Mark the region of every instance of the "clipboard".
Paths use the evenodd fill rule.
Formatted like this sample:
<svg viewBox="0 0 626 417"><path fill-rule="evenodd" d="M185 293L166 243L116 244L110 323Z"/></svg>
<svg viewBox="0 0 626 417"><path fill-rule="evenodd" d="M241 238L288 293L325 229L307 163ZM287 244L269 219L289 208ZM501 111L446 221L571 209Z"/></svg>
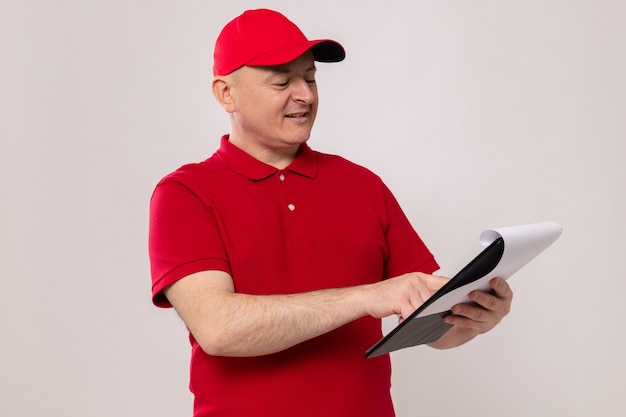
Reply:
<svg viewBox="0 0 626 417"><path fill-rule="evenodd" d="M433 342L445 334L453 326L443 322L443 318L450 313L452 306L462 302L471 303L467 295L474 290L490 291L489 281L495 277L507 279L542 252L558 238L562 232L561 226L555 222L543 222L488 230L481 234L480 242L487 247L480 253L408 317L364 353L366 358L371 358L405 348Z"/></svg>

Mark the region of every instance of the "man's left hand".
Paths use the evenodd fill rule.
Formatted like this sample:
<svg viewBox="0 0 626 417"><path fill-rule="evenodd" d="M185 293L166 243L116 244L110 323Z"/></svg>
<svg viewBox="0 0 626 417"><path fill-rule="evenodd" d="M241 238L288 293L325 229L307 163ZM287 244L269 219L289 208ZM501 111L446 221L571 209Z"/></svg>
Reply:
<svg viewBox="0 0 626 417"><path fill-rule="evenodd" d="M452 307L452 313L444 318L444 322L455 326L438 340L428 345L435 348L444 349L458 346L470 340L477 335L488 332L496 326L510 311L513 296L513 292L507 282L500 278L495 278L490 281L493 292L473 291L467 297L476 304L458 304Z"/></svg>

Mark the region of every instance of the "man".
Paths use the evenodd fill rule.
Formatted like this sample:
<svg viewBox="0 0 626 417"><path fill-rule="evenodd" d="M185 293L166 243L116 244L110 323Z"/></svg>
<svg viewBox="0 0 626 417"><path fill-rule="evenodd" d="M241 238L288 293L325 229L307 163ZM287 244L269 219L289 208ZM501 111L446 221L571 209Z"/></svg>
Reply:
<svg viewBox="0 0 626 417"><path fill-rule="evenodd" d="M247 11L226 25L215 43L213 95L230 116L231 132L222 138L219 150L206 161L182 167L159 182L151 201L150 242L154 304L164 307L173 306L189 329L192 349L190 388L194 394L194 416L368 416L385 417L394 415L390 392L390 361L388 355L366 360L363 353L381 337L380 318L392 315L407 317L448 279L431 275L439 266L407 219L390 191L375 174L342 158L313 151L307 144L317 111L316 61L337 62L345 59L344 47L332 40L309 41L295 25L277 12L263 9ZM455 347L494 327L508 313L513 294L504 280L495 279L492 292L473 292L470 297L475 305L459 304L445 320L454 327L430 346L437 348Z"/></svg>

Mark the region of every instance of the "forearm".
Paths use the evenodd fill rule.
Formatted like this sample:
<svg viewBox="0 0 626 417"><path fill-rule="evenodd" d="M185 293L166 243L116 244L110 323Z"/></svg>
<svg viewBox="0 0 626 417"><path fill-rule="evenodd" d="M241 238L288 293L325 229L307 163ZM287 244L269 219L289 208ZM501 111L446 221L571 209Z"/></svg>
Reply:
<svg viewBox="0 0 626 417"><path fill-rule="evenodd" d="M165 294L203 350L211 355L228 356L255 356L268 354L280 351L332 330L367 314L365 307L368 303L367 297L372 297L373 289L368 290L371 286L329 289L303 293L283 295L255 295L236 293L230 275L219 271L205 271L188 276L167 288Z"/></svg>
<svg viewBox="0 0 626 417"><path fill-rule="evenodd" d="M335 329L366 314L361 305L360 287L332 289L289 295L253 295L234 293L219 296L219 307L211 310L212 317L206 317L204 330L197 331L204 341L203 349L211 354L223 356L253 356L269 354L280 351Z"/></svg>

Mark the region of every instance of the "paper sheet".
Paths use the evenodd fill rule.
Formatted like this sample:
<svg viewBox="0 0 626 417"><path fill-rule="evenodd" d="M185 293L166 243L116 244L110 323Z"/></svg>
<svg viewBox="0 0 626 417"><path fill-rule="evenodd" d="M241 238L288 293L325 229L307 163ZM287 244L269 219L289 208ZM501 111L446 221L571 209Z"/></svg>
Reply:
<svg viewBox="0 0 626 417"><path fill-rule="evenodd" d="M496 268L483 277L471 283L443 295L415 317L421 317L449 310L454 304L470 302L467 296L473 290L479 290L490 291L489 281L495 277L507 279L552 244L562 234L562 228L557 222L542 222L530 224L486 230L480 236L480 242L483 246L487 246L501 236L504 241L504 251L501 259Z"/></svg>

